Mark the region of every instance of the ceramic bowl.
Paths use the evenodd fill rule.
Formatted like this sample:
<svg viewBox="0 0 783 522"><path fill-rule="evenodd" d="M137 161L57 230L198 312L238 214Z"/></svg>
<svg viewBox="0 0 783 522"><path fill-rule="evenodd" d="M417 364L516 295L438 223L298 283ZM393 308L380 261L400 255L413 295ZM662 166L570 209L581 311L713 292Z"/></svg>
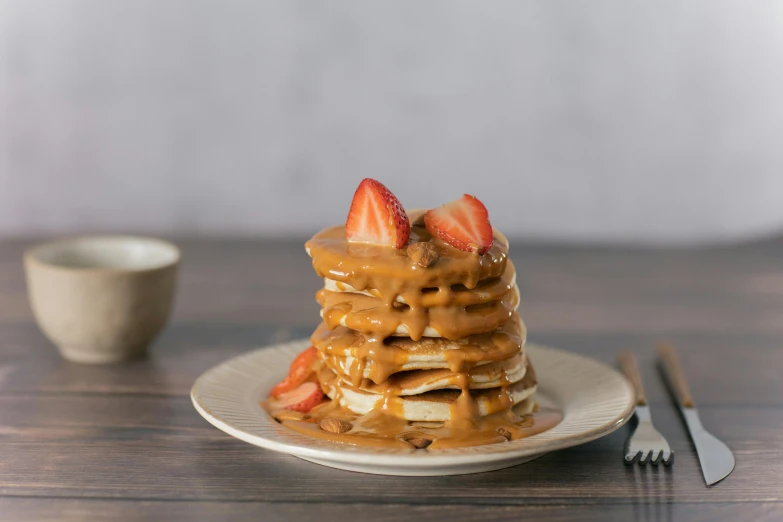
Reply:
<svg viewBox="0 0 783 522"><path fill-rule="evenodd" d="M157 239L128 236L93 236L64 239L36 246L25 252L24 261L29 299L38 324L48 339L57 346L64 358L79 363L109 363L145 355L150 344L166 324L173 304L180 253L176 246Z"/></svg>

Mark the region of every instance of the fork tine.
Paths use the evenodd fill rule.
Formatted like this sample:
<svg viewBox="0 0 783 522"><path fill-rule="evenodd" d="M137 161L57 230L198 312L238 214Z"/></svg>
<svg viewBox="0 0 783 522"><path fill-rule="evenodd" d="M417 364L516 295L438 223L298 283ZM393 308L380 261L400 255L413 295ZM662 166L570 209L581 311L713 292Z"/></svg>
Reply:
<svg viewBox="0 0 783 522"><path fill-rule="evenodd" d="M650 408L645 396L636 358L629 352L625 352L618 355L620 366L623 372L629 380L635 393L635 415L637 422L632 428L624 446L625 451L624 462L629 465L638 462L640 466L646 466L648 463L657 467L662 460L665 465L671 465L672 451L667 441L653 426L650 413Z"/></svg>
<svg viewBox="0 0 783 522"><path fill-rule="evenodd" d="M662 457L662 461L665 466L670 466L673 462L674 456L674 452L672 451L664 451Z"/></svg>
<svg viewBox="0 0 783 522"><path fill-rule="evenodd" d="M651 459L650 461L652 465L657 466L661 460L663 455L663 450L653 450L652 453Z"/></svg>
<svg viewBox="0 0 783 522"><path fill-rule="evenodd" d="M652 450L642 450L642 457L639 461L639 465L641 466L645 466L650 460L650 458L652 454Z"/></svg>
<svg viewBox="0 0 783 522"><path fill-rule="evenodd" d="M624 461L627 465L633 465L641 456L641 451L638 451L634 453L630 451L626 454Z"/></svg>

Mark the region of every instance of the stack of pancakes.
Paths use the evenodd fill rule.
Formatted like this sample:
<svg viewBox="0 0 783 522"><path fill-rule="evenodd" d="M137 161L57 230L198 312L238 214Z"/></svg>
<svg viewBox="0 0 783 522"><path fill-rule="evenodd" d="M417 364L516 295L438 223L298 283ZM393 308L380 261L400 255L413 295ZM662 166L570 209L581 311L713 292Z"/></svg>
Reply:
<svg viewBox="0 0 783 522"><path fill-rule="evenodd" d="M377 412L416 422L470 420L506 411L525 401L521 408L533 409L533 400L526 400L537 390L534 371L524 352L526 329L517 312L519 294L505 236L494 230L494 244L486 254L459 250L429 235L420 218L413 213L409 245L421 244L407 250L347 242L344 227L334 227L318 233L305 245L317 274L325 280L324 288L317 293L323 320L310 338L322 363L317 375L324 392L341 406L359 415ZM430 257L423 263L410 253L425 246Z"/></svg>

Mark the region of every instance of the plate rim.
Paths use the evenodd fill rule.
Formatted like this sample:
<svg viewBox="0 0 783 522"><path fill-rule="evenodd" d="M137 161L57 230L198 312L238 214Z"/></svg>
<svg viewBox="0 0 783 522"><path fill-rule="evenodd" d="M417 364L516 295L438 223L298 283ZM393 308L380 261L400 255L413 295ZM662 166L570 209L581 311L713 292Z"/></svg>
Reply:
<svg viewBox="0 0 783 522"><path fill-rule="evenodd" d="M530 440L536 436L514 441L502 451L482 452L474 447L470 453L461 453L459 448L424 453L401 450L387 452L353 446L341 446L332 442L333 447L321 448L276 440L232 425L215 414L200 400L199 389L209 378L222 369L237 364L241 359L261 357L273 350L304 348L310 344L306 338L262 347L234 356L213 366L200 375L193 384L190 395L192 403L197 412L213 426L240 440L269 450L306 458L310 458L337 463L348 462L353 464L412 469L436 466L440 468L460 467L472 464L492 463L551 452L587 443L607 435L622 427L632 416L635 408L634 392L627 380L619 371L605 363L588 356L552 347L529 343L525 349L533 353L547 351L557 356L578 359L589 365L596 366L616 377L625 389L626 402L613 419L587 431L563 436L555 440L531 445ZM275 424L285 430L261 406L256 403L261 418L271 425ZM253 388L253 392L263 387L264 383L259 377L259 381ZM539 392L547 387L545 383L539 383Z"/></svg>

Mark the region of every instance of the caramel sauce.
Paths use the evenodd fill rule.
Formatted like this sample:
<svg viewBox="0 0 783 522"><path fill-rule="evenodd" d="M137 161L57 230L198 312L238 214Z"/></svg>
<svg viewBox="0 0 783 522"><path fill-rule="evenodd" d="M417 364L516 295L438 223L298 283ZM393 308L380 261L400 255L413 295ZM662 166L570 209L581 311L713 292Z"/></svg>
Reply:
<svg viewBox="0 0 783 522"><path fill-rule="evenodd" d="M390 305L400 295L406 303L413 307L422 307L422 288L437 288L441 291L449 291L452 285L462 285L468 289L476 288L478 281L499 277L505 272L508 255L508 241L496 230L493 245L487 254L480 255L475 252L464 252L431 237L424 227L413 225L411 229L410 242L431 242L439 256L438 261L430 267L421 267L408 258L404 249L396 249L386 246L347 242L345 234L345 227L341 226L325 229L314 236L305 246L313 261L313 266L319 277L329 278L349 285L359 291L373 289L383 301Z"/></svg>
<svg viewBox="0 0 783 522"><path fill-rule="evenodd" d="M406 440L418 438L432 441L425 451L461 447L474 446L507 442L507 438L498 432L499 428L510 434L512 441L535 435L551 429L562 421L562 415L559 411L546 409L533 413L517 414L510 410L483 417L474 421L426 422L408 421L381 411L376 411L363 415L358 415L345 408L335 407L330 404L331 407L317 410L306 420L283 420L282 424L298 432L312 437L337 443L383 448L416 449ZM333 433L325 431L319 427L320 422L328 417L349 421L353 427L347 433Z"/></svg>
<svg viewBox="0 0 783 522"><path fill-rule="evenodd" d="M411 242L429 242L438 258L428 266L421 266L408 257L405 249L346 241L345 227L334 227L319 232L305 245L316 273L328 281L315 296L322 308L322 321L310 338L318 353L317 380L331 400L314 409L306 420L283 419L281 423L305 435L335 442L367 446L408 448L421 447L424 439L431 449L499 443L540 433L560 423L561 413L551 410L531 413L536 382L534 369L523 353L527 329L517 313L519 296L514 265L508 260L508 240L495 230L493 245L487 253L463 252L431 236L411 212ZM319 425L327 418L350 422L350 430L335 434Z"/></svg>
<svg viewBox="0 0 783 522"><path fill-rule="evenodd" d="M417 393L424 387L426 392L435 389L462 389L465 385L463 378L468 379L467 385L474 389L478 389L509 385L513 383L509 376L509 370L516 374L526 365L525 357L519 354L508 359L475 366L465 373L456 373L446 368L430 368L398 371L390 375L388 379L376 383L368 378L362 379L359 386L362 390L366 390L372 393L386 393L386 387L399 387L399 395L409 395ZM333 356L326 356L322 359L326 369L331 371L343 382L350 385L352 381L347 376L348 365L345 358Z"/></svg>
<svg viewBox="0 0 783 522"><path fill-rule="evenodd" d="M519 305L519 293L514 285L500 299L467 305L458 303L450 305L439 305L428 308L408 305L404 308L395 302L389 307L381 299L357 293L334 292L323 289L316 294L316 299L322 307L324 323L331 329L342 325L359 332L374 333L383 337L406 333L414 342L422 338L428 326L443 337L453 340L494 329L506 322ZM403 332L398 331L401 326L406 330Z"/></svg>
<svg viewBox="0 0 783 522"><path fill-rule="evenodd" d="M378 335L365 334L340 326L331 331L325 323L319 325L311 337L311 343L324 355L343 357L350 352L356 362L349 373L352 382L356 387L366 377L377 383L385 382L392 374L407 369L403 366L415 355L429 352L442 353L448 368L454 372L468 372L476 363L506 359L519 353L526 339L526 329L518 315L514 312L511 318L498 328L490 332L468 336L459 340L458 349L443 349L446 342L439 339L428 339L424 342L414 342L410 339L402 337L394 337L384 338Z"/></svg>

